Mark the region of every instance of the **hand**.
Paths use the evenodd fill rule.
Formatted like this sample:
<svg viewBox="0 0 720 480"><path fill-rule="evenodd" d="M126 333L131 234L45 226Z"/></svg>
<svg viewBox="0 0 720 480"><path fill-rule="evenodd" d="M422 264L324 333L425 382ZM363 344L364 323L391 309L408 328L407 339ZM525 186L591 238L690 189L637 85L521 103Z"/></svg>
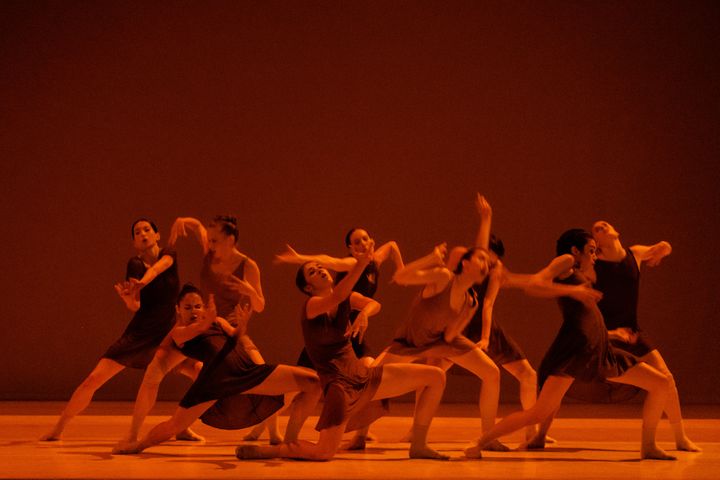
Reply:
<svg viewBox="0 0 720 480"><path fill-rule="evenodd" d="M246 334L247 330L247 326L252 313L252 308L249 302L241 302L236 305L233 312L233 325L237 330L240 335Z"/></svg>
<svg viewBox="0 0 720 480"><path fill-rule="evenodd" d="M602 299L602 293L588 286L584 285L577 285L573 290L571 297L583 303L590 305L596 303Z"/></svg>
<svg viewBox="0 0 720 480"><path fill-rule="evenodd" d="M368 327L368 318L366 314L360 311L357 316L355 320L352 324L348 326L344 335L347 338L358 338L358 342L362 342L365 332Z"/></svg>
<svg viewBox="0 0 720 480"><path fill-rule="evenodd" d="M487 352L489 347L489 339L481 339L477 344L477 345L482 351Z"/></svg>
<svg viewBox="0 0 720 480"><path fill-rule="evenodd" d="M448 251L446 242L444 242L440 244L435 246L432 253L437 258L438 262L438 263L443 264L445 256L446 256Z"/></svg>
<svg viewBox="0 0 720 480"><path fill-rule="evenodd" d="M181 218L177 218L171 229L168 240L168 246L174 246L176 242L179 237L186 237L187 235L186 226L184 220Z"/></svg>
<svg viewBox="0 0 720 480"><path fill-rule="evenodd" d="M290 245L286 244L286 251L276 255L273 263L277 264L282 263L301 263L302 261L300 256Z"/></svg>
<svg viewBox="0 0 720 480"><path fill-rule="evenodd" d="M235 275L232 274L227 277L227 282L229 283L229 287L234 291L242 295L247 295L248 291L249 283L246 281L241 279Z"/></svg>
<svg viewBox="0 0 720 480"><path fill-rule="evenodd" d="M475 203L479 216L483 219L487 219L491 218L492 214L492 209L490 205L487 201L485 197L478 192L476 198Z"/></svg>
<svg viewBox="0 0 720 480"><path fill-rule="evenodd" d="M135 278L130 278L128 282L130 283L133 289L138 291L142 289L146 284L139 279Z"/></svg>
<svg viewBox="0 0 720 480"><path fill-rule="evenodd" d="M123 299L133 297L135 293L135 290L131 282L127 281L123 281L118 283L114 285L115 290L119 296Z"/></svg>

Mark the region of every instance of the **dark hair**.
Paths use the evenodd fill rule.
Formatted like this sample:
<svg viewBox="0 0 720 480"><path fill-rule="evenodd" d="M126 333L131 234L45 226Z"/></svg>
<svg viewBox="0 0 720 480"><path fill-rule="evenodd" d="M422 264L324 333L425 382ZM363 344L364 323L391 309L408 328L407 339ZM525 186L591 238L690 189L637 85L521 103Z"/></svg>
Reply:
<svg viewBox="0 0 720 480"><path fill-rule="evenodd" d="M237 242L239 234L236 217L227 215L216 215L210 223L210 226L217 226L221 232L228 236L233 236Z"/></svg>
<svg viewBox="0 0 720 480"><path fill-rule="evenodd" d="M480 250L485 252L485 249L480 247L471 247L461 256L455 269L453 273L457 275L461 274L463 270L463 261L468 260L473 256L476 251Z"/></svg>
<svg viewBox="0 0 720 480"><path fill-rule="evenodd" d="M151 220L145 217L140 217L133 222L131 226L131 238L135 239L134 238L135 236L134 228L138 223L142 222L146 222L150 224L155 233L156 233L158 232L158 228L155 223Z"/></svg>
<svg viewBox="0 0 720 480"><path fill-rule="evenodd" d="M346 247L350 247L351 243L351 237L352 235L355 231L361 229L358 227L353 227L355 228L351 228L347 233L345 237L345 243Z"/></svg>
<svg viewBox="0 0 720 480"><path fill-rule="evenodd" d="M491 234L489 241L489 250L493 252L500 258L504 257L505 252L505 248L503 242L500 238L493 234Z"/></svg>
<svg viewBox="0 0 720 480"><path fill-rule="evenodd" d="M182 300L188 295L193 293L198 294L202 299L202 291L193 284L189 282L183 285L178 296L177 301L178 306Z"/></svg>
<svg viewBox="0 0 720 480"><path fill-rule="evenodd" d="M582 251L589 240L593 239L592 235L584 229L574 228L563 232L556 242L556 252L557 256L571 253L571 248L575 246L578 250Z"/></svg>
<svg viewBox="0 0 720 480"><path fill-rule="evenodd" d="M296 285L300 290L304 294L311 296L311 294L305 289L308 285L307 281L305 277L304 269L307 264L312 263L309 261L302 264L297 272L295 281Z"/></svg>

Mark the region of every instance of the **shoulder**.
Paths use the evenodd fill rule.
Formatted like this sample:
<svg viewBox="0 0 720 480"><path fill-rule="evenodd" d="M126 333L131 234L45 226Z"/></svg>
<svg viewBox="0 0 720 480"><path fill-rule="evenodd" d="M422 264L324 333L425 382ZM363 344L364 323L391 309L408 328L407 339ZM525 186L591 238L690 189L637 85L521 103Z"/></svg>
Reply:
<svg viewBox="0 0 720 480"><path fill-rule="evenodd" d="M177 258L177 253L175 249L165 246L167 247L162 248L159 253L159 257L161 258L164 256L169 256L175 261Z"/></svg>

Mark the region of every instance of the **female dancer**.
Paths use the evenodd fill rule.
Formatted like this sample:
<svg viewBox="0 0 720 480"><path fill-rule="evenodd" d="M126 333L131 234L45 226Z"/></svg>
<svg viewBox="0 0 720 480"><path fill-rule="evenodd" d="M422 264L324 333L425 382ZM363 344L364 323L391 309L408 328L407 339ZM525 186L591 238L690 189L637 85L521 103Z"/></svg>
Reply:
<svg viewBox="0 0 720 480"><path fill-rule="evenodd" d="M296 279L297 287L310 297L305 304L302 317L302 327L306 349L320 377L325 394L325 401L316 429L320 431L319 443L302 442L284 443L277 446L240 445L235 452L239 459L285 457L315 460L328 460L333 457L340 443L344 431L362 427L374 418L365 415L371 401L396 396L425 387L416 410L413 433L409 454L411 458L447 459L447 457L431 449L426 442L427 433L433 416L441 398L445 383L444 372L436 367L406 364L380 367L368 367L355 356L348 338L360 331L362 322L379 311L380 303L351 290L372 258L373 249L372 241L367 250L356 257L357 261L345 278L336 285L329 273L322 265L313 262L304 264L298 272ZM354 325L350 325L349 315L352 308L361 310Z"/></svg>
<svg viewBox="0 0 720 480"><path fill-rule="evenodd" d="M115 449L113 453L123 454L140 452L151 446L161 443L191 424L200 416L205 423L218 428L239 429L254 425L271 415L283 405L283 394L293 391L300 391L293 401L291 414L287 427L285 439L295 441L304 422L312 411L321 394L318 376L309 369L280 365L255 364L249 353L256 347L245 333L250 313L249 304L237 304L233 313L238 326L233 328L217 316L212 296L205 307L200 291L192 285L186 285L180 293L176 309L180 319L179 323L171 332L172 340L186 355L203 360L203 367L198 377L181 401L177 410L170 419L156 426L140 441ZM229 339L226 333L233 333Z"/></svg>
<svg viewBox="0 0 720 480"><path fill-rule="evenodd" d="M175 321L174 300L177 296L179 285L177 265L175 252L167 248L161 249L158 244L160 237L157 227L153 222L145 218L141 218L132 223L131 232L137 255L128 261L126 277L126 281L115 285L115 289L129 310L135 312L133 318L120 338L110 346L88 377L76 389L53 429L40 439L47 441L59 440L68 422L88 406L96 390L126 367L144 369L151 361L156 349L173 326Z"/></svg>
<svg viewBox="0 0 720 480"><path fill-rule="evenodd" d="M357 263L357 256L366 252L370 243L375 241L369 236L367 231L361 228L353 228L345 235L345 244L351 256L339 258L321 254L317 255L307 255L298 253L288 245L286 251L276 256L277 261L301 265L308 262L320 263L324 268L338 272L336 283L346 276L348 271ZM402 258L397 242L389 241L381 246L375 251L373 259L367 266L351 290L369 298L373 298L377 290L380 266L387 260L391 259L395 266L396 271L404 267ZM360 334L352 338L352 346L358 358L367 358L368 365L375 359L369 358L370 350L364 339L364 329L360 328ZM299 361L300 365L312 367L308 362L307 352L303 351ZM351 324L353 324L359 312L353 309L350 318Z"/></svg>
<svg viewBox="0 0 720 480"><path fill-rule="evenodd" d="M655 439L656 428L666 401L669 381L663 374L644 363L637 363L632 355L614 349L610 344L605 326L596 303L600 296L589 296L586 285L594 279L595 243L590 234L580 229L573 229L563 233L557 242L557 256L547 267L537 274L537 283L555 282L565 286L565 295L558 298L563 315L563 324L556 338L541 363L539 379L541 390L538 400L530 409L512 414L484 433L475 446L465 450L466 455L471 458L480 458L483 445L525 426L546 421L551 418L560 406L563 396L575 380L590 381L601 379L638 386L648 391L643 411L641 458L648 459L671 460L675 459L657 446Z"/></svg>
<svg viewBox="0 0 720 480"><path fill-rule="evenodd" d="M467 250L460 259L454 272L448 269L443 261L447 251L445 243L434 248L432 253L407 265L395 274L394 280L401 285L423 285L423 289L411 308L409 316L396 333L394 341L376 360L376 364L381 365L412 359L425 358L434 363L444 359L461 366L482 379L483 383L479 401L483 431L489 430L494 424L498 405L500 372L489 356L462 334L478 308L478 301L471 287L484 281L489 269L489 255L485 249L474 247ZM484 448L504 451L508 448L497 441Z"/></svg>
<svg viewBox="0 0 720 480"><path fill-rule="evenodd" d="M603 298L598 304L613 345L631 353L666 375L670 380L670 387L665 412L673 429L677 450L697 452L702 450L688 438L684 430L678 392L672 375L661 354L644 332L639 329L637 319L637 309L641 266L644 262L649 266L656 266L673 250L668 242L663 241L651 246L635 245L629 248L624 248L619 239L619 234L612 225L605 221L598 221L593 224L592 233L598 247L598 260L595 265L597 277L596 288L603 293Z"/></svg>
<svg viewBox="0 0 720 480"><path fill-rule="evenodd" d="M178 238L187 234L187 228L191 228L201 242L205 256L201 273L202 285L217 298L219 314L232 320L234 308L240 302L251 303L250 296L243 293L255 293L257 311L264 309L264 299L260 285L259 270L255 262L243 255L234 247L239 233L234 217L216 216L208 231L198 220L191 218L177 218L171 230L169 245L174 246ZM160 345L153 360L148 367L137 395L130 430L126 436L118 445L119 449L136 441L142 424L156 401L159 385L163 379L178 363L187 371L194 373L193 381L203 364L192 359L187 359L172 343L169 338ZM270 422L271 441L281 441L276 422ZM203 440L200 436L189 430L180 435L181 440ZM254 349L250 354L257 363L264 363L258 351ZM246 272L246 263L249 276L253 281L249 286L242 283Z"/></svg>

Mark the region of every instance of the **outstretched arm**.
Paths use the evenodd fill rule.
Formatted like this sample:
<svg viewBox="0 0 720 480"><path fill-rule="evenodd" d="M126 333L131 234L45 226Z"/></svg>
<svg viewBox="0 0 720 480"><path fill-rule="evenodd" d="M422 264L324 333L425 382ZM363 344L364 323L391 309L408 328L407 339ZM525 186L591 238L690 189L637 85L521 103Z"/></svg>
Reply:
<svg viewBox="0 0 720 480"><path fill-rule="evenodd" d="M476 206L480 219L480 224L476 238L475 246L483 248L487 250L489 247L489 241L491 228L492 210L490 205L484 196L478 193L476 199Z"/></svg>
<svg viewBox="0 0 720 480"><path fill-rule="evenodd" d="M303 264L310 261L318 263L324 267L337 272L345 272L350 270L358 261L353 257L338 258L323 254L301 254L295 251L290 245L286 245L286 251L275 256L275 263Z"/></svg>
<svg viewBox="0 0 720 480"><path fill-rule="evenodd" d="M173 265L174 261L173 257L170 255L163 255L160 259L147 269L140 279L133 277L129 278L129 280L136 288L140 289L144 287L154 280L155 278Z"/></svg>
<svg viewBox="0 0 720 480"><path fill-rule="evenodd" d="M356 263L349 272L338 284L334 286L332 292L327 296L314 296L309 299L306 305L306 314L308 318L314 318L323 313L330 311L351 295L352 289L365 268L371 260L374 253L374 247L371 242L370 248L365 252L358 256Z"/></svg>
<svg viewBox="0 0 720 480"><path fill-rule="evenodd" d="M259 313L263 311L265 307L265 301L261 285L259 269L256 263L252 259L248 258L245 264L244 271L245 279L241 279L234 275L230 275L230 281L235 290L242 295L247 295L250 299L252 310Z"/></svg>
<svg viewBox="0 0 720 480"><path fill-rule="evenodd" d="M566 285L554 283L553 279L571 270L574 264L574 260L572 256L568 254L564 254L555 258L541 271L533 275L508 274L507 286L519 286L524 284L526 293L534 296L545 297L553 297L568 296L584 303L591 303L599 301L603 295L600 292L584 285Z"/></svg>
<svg viewBox="0 0 720 480"><path fill-rule="evenodd" d="M672 252L672 248L669 242L665 241L662 241L651 246L639 245L635 245L630 248L635 256L639 267L642 262L646 262L651 267L659 265L662 260Z"/></svg>
<svg viewBox="0 0 720 480"><path fill-rule="evenodd" d="M207 230L199 220L191 217L178 217L172 227L168 241L169 246L174 246L178 238L187 236L187 230L190 229L194 234L200 243L203 249L203 254L207 254L209 250L208 245Z"/></svg>
<svg viewBox="0 0 720 480"><path fill-rule="evenodd" d="M210 295L208 299L208 303L201 319L191 324L183 326L175 326L171 332L171 336L175 344L181 349L184 343L192 339L208 330L216 320L217 314L213 295Z"/></svg>

